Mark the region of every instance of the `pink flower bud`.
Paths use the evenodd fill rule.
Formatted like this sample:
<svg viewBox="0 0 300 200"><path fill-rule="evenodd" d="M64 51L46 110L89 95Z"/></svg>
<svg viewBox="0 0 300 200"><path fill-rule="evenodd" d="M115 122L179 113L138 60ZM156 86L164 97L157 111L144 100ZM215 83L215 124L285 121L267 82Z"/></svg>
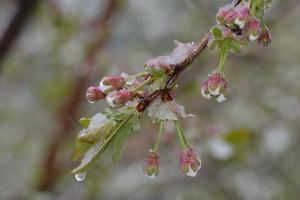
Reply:
<svg viewBox="0 0 300 200"><path fill-rule="evenodd" d="M208 76L208 79L202 82L201 93L204 98L210 99L212 95L214 97L215 97L218 102L220 103L226 100L226 98L229 94L229 92L228 81L218 72L214 72Z"/></svg>
<svg viewBox="0 0 300 200"><path fill-rule="evenodd" d="M148 157L145 161L143 168L144 174L151 178L155 178L159 173L159 156L158 152L151 150L150 149Z"/></svg>
<svg viewBox="0 0 300 200"><path fill-rule="evenodd" d="M237 17L237 13L235 9L233 8L232 7L226 15L225 18L225 23L228 27L233 28L234 28L234 21Z"/></svg>
<svg viewBox="0 0 300 200"><path fill-rule="evenodd" d="M218 11L216 16L216 20L218 24L222 24L223 25L227 23L225 22L229 19L229 15L230 17L232 10L233 12L233 8L232 5L225 5L227 6L220 7Z"/></svg>
<svg viewBox="0 0 300 200"><path fill-rule="evenodd" d="M122 107L125 103L131 99L132 99L133 95L131 92L125 89L122 90L116 91L114 91L109 93L106 97L106 99L109 105L110 106L114 108Z"/></svg>
<svg viewBox="0 0 300 200"><path fill-rule="evenodd" d="M201 161L197 152L190 146L187 147L187 148L181 151L180 156L180 168L182 172L183 173L188 176L193 177L195 177L200 169L201 167Z"/></svg>
<svg viewBox="0 0 300 200"><path fill-rule="evenodd" d="M244 30L243 32L246 37L251 41L255 41L259 36L260 35L262 30L261 29L260 24L258 20L259 19L253 18L249 19L249 20L245 26Z"/></svg>
<svg viewBox="0 0 300 200"><path fill-rule="evenodd" d="M211 97L209 90L208 84L208 80L202 82L201 91L202 96L207 99L210 99Z"/></svg>
<svg viewBox="0 0 300 200"><path fill-rule="evenodd" d="M245 6L239 6L235 8L236 12L236 17L234 21L234 23L238 26L239 26L240 29L243 29L247 21L250 14L249 8Z"/></svg>
<svg viewBox="0 0 300 200"><path fill-rule="evenodd" d="M271 43L272 39L271 33L270 32L268 28L269 27L265 27L265 28L262 32L258 38L258 43L263 46L267 46Z"/></svg>
<svg viewBox="0 0 300 200"><path fill-rule="evenodd" d="M87 100L91 103L93 103L97 101L105 98L105 94L101 91L99 87L97 87L91 86L93 87L89 87L86 92L86 96Z"/></svg>
<svg viewBox="0 0 300 200"><path fill-rule="evenodd" d="M115 90L119 89L123 87L125 83L126 82L124 77L120 76L107 76L103 78L100 83L100 89L106 94L107 94L112 91Z"/></svg>

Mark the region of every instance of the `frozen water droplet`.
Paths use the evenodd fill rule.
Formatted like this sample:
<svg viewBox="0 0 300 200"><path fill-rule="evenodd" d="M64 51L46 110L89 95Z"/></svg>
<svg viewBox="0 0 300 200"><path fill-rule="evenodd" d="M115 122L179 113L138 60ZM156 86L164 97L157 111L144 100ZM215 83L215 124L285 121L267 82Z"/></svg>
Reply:
<svg viewBox="0 0 300 200"><path fill-rule="evenodd" d="M75 179L80 182L84 180L86 176L86 172L82 173L75 174Z"/></svg>
<svg viewBox="0 0 300 200"><path fill-rule="evenodd" d="M94 104L96 102L89 100L88 101L89 103Z"/></svg>

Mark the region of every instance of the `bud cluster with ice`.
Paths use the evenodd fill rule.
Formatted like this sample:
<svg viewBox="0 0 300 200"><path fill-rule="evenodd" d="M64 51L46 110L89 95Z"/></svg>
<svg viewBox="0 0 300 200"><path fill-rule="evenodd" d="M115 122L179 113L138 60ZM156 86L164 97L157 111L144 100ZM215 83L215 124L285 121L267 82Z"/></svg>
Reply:
<svg viewBox="0 0 300 200"><path fill-rule="evenodd" d="M219 9L216 15L217 25L213 26L200 43L196 43L192 42L188 43L183 43L175 41L176 46L170 54L163 56L156 57L145 62L144 71L141 73L130 75L123 73L117 76L110 75L102 78L98 86L91 86L86 91L86 98L91 103L105 99L108 105L104 113L97 113L91 118L84 118L80 119L80 124L84 127L77 136L74 160L82 156L80 164L72 171L78 181L83 181L86 176L86 171L94 165L98 157L109 148L112 147L113 153L113 161L115 162L120 158L123 146L127 138L131 133L140 129L141 113L147 111L149 116L153 122L160 123L160 127L156 139L154 147L150 150L147 158L143 166L143 170L146 175L152 178L158 176L159 172L160 157L158 152L158 148L165 121L172 121L176 127L176 132L182 149L179 158L179 166L182 173L190 177L196 176L201 166L201 161L197 152L188 143L183 129L180 123L180 118L186 118L193 115L185 113L185 108L175 102L174 95L175 97L178 77L184 71L207 46L211 49L217 48L219 59L219 65L217 70L213 71L201 85L201 94L207 99L213 98L220 103L226 100L229 94L229 85L224 73L224 64L227 58L229 52L240 52L242 46L246 46L248 42L257 40L260 45L265 46L271 44L271 34L268 28L263 21L264 12L268 7L271 0L241 0L224 6Z"/></svg>
<svg viewBox="0 0 300 200"><path fill-rule="evenodd" d="M269 2L255 0L251 1L245 0L243 1L239 1L238 5L234 4L230 4L220 7L216 15L216 20L217 24L210 29L210 35L208 43L208 47L211 49L217 48L219 56L219 65L218 70L209 75L207 80L202 82L201 93L207 100L214 96L219 103L225 101L229 93L228 81L224 78L224 64L230 51L236 53L240 52L242 47L247 45L248 42L257 40L260 45L265 46L269 45L271 42L271 34L268 28L263 21L264 12Z"/></svg>
<svg viewBox="0 0 300 200"><path fill-rule="evenodd" d="M202 82L201 92L202 96L208 99L212 98L210 97L215 97L218 103L219 102L220 103L226 100L227 96L229 95L229 91L228 82L219 72L216 71L209 75L208 74L208 79Z"/></svg>
<svg viewBox="0 0 300 200"><path fill-rule="evenodd" d="M229 36L229 35L226 31L230 30L232 34L230 36L242 43L249 41L254 41L258 39L262 34L267 35L264 39L269 41L262 43L259 39L259 43L265 46L271 42L271 35L268 29L262 21L257 18L259 17L252 14L250 6L253 4L246 3L242 3L235 7L231 4L221 7L218 11L216 16L217 26L223 34ZM214 40L213 36L211 39Z"/></svg>

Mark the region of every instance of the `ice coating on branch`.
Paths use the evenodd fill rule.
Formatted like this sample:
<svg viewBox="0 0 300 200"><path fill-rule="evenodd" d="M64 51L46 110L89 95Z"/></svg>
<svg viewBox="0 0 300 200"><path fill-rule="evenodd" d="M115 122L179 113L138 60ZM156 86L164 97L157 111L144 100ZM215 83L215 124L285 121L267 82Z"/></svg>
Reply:
<svg viewBox="0 0 300 200"><path fill-rule="evenodd" d="M173 70L172 69L172 65L173 66L187 59L189 56L197 51L198 46L197 44L193 42L187 43L182 43L178 41L174 41L176 47L171 54L164 56L160 56L156 58L148 60L145 64L147 69L154 69L158 71L163 71L167 73L168 73Z"/></svg>
<svg viewBox="0 0 300 200"><path fill-rule="evenodd" d="M186 114L185 111L184 107L175 103L174 101L170 101L165 103L160 99L156 99L148 108L148 115L151 119L155 121L158 120L178 120L178 116L185 118L192 116L194 116L190 114Z"/></svg>

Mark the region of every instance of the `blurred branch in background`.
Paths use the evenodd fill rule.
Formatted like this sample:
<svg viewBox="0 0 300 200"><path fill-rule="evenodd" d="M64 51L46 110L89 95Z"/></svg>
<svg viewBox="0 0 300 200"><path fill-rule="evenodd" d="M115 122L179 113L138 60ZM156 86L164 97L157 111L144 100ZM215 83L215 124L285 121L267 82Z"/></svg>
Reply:
<svg viewBox="0 0 300 200"><path fill-rule="evenodd" d="M3 66L3 62L6 57L6 56L21 32L22 28L23 27L37 5L39 1L40 0L18 0L18 7L15 14L12 18L7 28L4 32L0 40L0 70L2 70Z"/></svg>
<svg viewBox="0 0 300 200"><path fill-rule="evenodd" d="M107 40L110 32L109 20L111 19L117 9L118 5L120 4L120 0L108 0L107 7L103 15L99 16L99 17L96 21L91 23L92 25L88 31L96 31L95 36L97 37L87 45L87 51L84 60L79 69L80 73L81 72L78 78L75 82L72 90L71 95L65 103L58 112L56 117L57 125L52 132L49 139L50 143L49 147L47 148L43 158L44 160L41 167L42 170L40 179L37 186L37 190L49 190L55 183L57 179L59 174L64 170L61 164L62 162L57 160L58 154L68 138L72 133L73 128L76 121L77 114L80 109L82 100L84 99L84 93L92 71L95 66L96 62L96 57Z"/></svg>

